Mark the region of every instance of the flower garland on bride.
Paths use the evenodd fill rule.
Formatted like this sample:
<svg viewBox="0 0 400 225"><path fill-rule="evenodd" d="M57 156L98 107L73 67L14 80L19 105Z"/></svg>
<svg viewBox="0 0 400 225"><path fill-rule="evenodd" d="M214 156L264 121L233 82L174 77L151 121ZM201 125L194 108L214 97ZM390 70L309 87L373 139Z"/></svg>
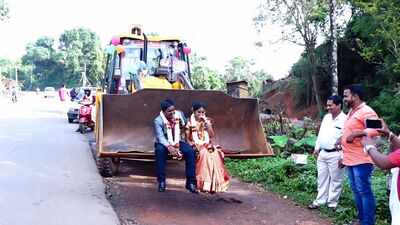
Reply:
<svg viewBox="0 0 400 225"><path fill-rule="evenodd" d="M195 118L194 114L192 114L190 118L190 122L192 126L192 137L195 144L201 146L210 144L210 140L208 132L205 129L204 125L202 124L199 125Z"/></svg>

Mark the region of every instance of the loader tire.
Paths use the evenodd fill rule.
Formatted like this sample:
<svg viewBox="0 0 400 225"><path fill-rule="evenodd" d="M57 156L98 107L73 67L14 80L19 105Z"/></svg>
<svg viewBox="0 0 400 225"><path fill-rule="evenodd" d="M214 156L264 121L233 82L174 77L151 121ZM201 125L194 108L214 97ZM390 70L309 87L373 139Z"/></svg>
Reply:
<svg viewBox="0 0 400 225"><path fill-rule="evenodd" d="M104 177L111 177L117 175L119 171L120 161L120 159L118 158L97 158L96 163L100 174Z"/></svg>

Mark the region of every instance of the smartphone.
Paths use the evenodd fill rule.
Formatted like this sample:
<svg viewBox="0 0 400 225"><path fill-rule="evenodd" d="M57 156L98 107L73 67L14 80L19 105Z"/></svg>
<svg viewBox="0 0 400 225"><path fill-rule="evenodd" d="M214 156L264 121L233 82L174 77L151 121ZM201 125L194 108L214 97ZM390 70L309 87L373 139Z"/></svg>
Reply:
<svg viewBox="0 0 400 225"><path fill-rule="evenodd" d="M379 119L366 119L366 128L379 129L383 128L382 127L382 121Z"/></svg>

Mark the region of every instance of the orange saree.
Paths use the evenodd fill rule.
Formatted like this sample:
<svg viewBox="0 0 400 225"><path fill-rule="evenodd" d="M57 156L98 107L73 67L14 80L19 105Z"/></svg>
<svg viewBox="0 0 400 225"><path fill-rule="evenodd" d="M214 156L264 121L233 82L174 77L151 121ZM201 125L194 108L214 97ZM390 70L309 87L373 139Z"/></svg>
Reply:
<svg viewBox="0 0 400 225"><path fill-rule="evenodd" d="M188 123L188 130L187 135L188 143L193 145L194 148L198 151L198 155L196 165L196 172L197 186L200 191L213 193L218 192L225 192L229 185L229 175L224 165L224 154L220 146L212 144L209 136L204 126L204 123L195 121L193 115Z"/></svg>

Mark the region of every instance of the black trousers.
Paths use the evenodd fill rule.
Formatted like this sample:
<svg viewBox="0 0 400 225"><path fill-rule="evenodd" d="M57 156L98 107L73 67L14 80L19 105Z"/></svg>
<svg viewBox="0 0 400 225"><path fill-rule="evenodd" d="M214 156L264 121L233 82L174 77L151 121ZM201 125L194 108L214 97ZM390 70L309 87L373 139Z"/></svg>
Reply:
<svg viewBox="0 0 400 225"><path fill-rule="evenodd" d="M186 184L191 183L196 184L195 165L195 152L191 146L184 142L180 142L180 150L184 156L185 164ZM158 182L165 182L166 176L165 169L168 156L168 152L167 148L163 145L159 143L155 143L156 166L156 170L157 178Z"/></svg>

